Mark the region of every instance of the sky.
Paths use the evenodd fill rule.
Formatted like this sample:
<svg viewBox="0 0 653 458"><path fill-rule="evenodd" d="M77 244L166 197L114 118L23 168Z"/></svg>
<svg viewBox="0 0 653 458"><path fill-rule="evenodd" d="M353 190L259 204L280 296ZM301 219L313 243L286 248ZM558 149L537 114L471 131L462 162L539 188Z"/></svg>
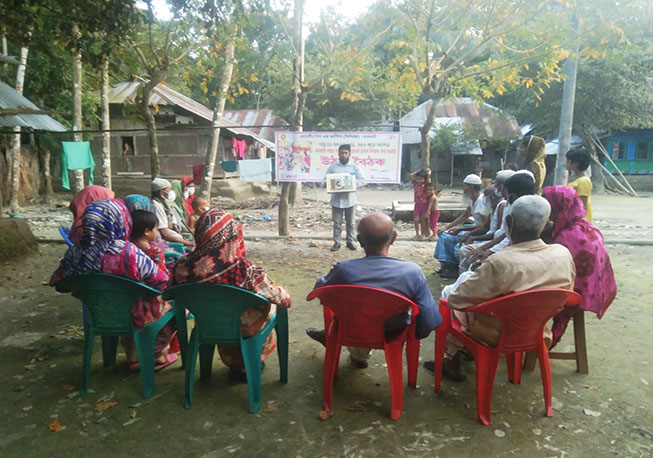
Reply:
<svg viewBox="0 0 653 458"><path fill-rule="evenodd" d="M332 6L343 15L353 19L364 13L375 0L305 0L305 23L314 23L319 21L322 8ZM164 0L153 0L153 3L156 15L159 19L166 20L171 18L171 14ZM139 2L144 6L143 2Z"/></svg>

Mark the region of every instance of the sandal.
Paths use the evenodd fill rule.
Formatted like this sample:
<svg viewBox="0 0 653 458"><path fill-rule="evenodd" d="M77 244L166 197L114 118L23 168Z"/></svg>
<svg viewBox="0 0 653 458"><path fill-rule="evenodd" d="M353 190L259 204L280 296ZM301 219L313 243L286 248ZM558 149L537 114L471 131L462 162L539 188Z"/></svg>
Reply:
<svg viewBox="0 0 653 458"><path fill-rule="evenodd" d="M155 372L157 372L172 364L177 361L179 355L175 354L165 354L166 361L161 363L155 363ZM132 372L140 372L140 365L138 361L137 362L129 363L129 370Z"/></svg>

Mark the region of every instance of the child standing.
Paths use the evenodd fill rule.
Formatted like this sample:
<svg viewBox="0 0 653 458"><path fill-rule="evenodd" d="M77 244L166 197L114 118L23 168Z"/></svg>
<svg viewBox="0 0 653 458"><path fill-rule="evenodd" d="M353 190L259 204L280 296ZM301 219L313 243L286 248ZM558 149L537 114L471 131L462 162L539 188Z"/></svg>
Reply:
<svg viewBox="0 0 653 458"><path fill-rule="evenodd" d="M428 201L428 197L426 191L426 185L430 180L431 171L428 169L420 169L411 173L410 176L414 191L414 220L415 232L416 234L413 240L424 240L429 232L428 227L428 215L427 211Z"/></svg>
<svg viewBox="0 0 653 458"><path fill-rule="evenodd" d="M194 211L188 218L189 228L194 232L196 224L199 219L209 208L209 204L207 199L198 196L193 199L192 203L192 207Z"/></svg>
<svg viewBox="0 0 653 458"><path fill-rule="evenodd" d="M431 232L427 240L433 240L437 238L437 224L439 219L440 213L438 209L437 192L435 183L430 182L426 184L426 192L428 200L427 203L427 208L426 212L428 225L426 228L427 233Z"/></svg>
<svg viewBox="0 0 653 458"><path fill-rule="evenodd" d="M572 149L566 153L566 169L574 174L574 179L568 183L568 186L576 190L586 210L585 220L586 218L591 224L593 221L590 197L592 189L592 182L587 171L591 161L591 156L584 147L578 147Z"/></svg>

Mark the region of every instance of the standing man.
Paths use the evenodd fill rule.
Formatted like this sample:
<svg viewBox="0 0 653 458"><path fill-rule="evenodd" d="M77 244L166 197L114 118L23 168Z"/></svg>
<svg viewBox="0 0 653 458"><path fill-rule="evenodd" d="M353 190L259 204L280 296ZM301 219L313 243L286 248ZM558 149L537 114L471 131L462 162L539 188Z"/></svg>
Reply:
<svg viewBox="0 0 653 458"><path fill-rule="evenodd" d="M333 237L334 243L330 251L338 251L341 247L341 238L343 214L346 222L346 246L351 250L356 250L354 243L355 211L357 201L356 198L356 191L352 192L337 192L331 194L331 200L333 224ZM342 144L338 149L339 163L335 163L328 167L325 174L344 173L348 173L356 176L356 187L364 186L366 182L358 166L350 163L351 147L349 144ZM323 185L326 181L326 174L323 183Z"/></svg>

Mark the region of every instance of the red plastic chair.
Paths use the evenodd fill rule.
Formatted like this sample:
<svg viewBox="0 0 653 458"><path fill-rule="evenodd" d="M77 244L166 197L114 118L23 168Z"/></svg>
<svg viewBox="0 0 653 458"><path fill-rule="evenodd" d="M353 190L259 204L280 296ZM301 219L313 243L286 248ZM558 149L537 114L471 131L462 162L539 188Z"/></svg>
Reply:
<svg viewBox="0 0 653 458"><path fill-rule="evenodd" d="M416 384L419 353L419 342L415 337L415 318L419 312L416 304L403 296L384 290L372 287L353 285L333 285L315 289L307 297L308 302L318 297L324 308L326 339L326 347L323 382L323 397L324 407L327 412L332 412L332 391L333 381L337 374L337 368L342 346L378 349L384 349L390 379L391 397L391 418L396 421L401 417L403 388L402 371L402 352L405 341L408 372L408 386L415 388ZM384 323L395 314L412 312L412 322L405 330L390 340L385 340Z"/></svg>
<svg viewBox="0 0 653 458"><path fill-rule="evenodd" d="M543 329L547 321L566 306L578 305L582 296L572 291L561 289L538 289L507 295L466 309L463 311L495 316L501 322L502 330L498 345L493 348L484 345L462 332L460 322L452 319L452 315L446 299L440 299L440 312L444 320L436 332L435 349L435 379L434 392L440 392L442 369L447 335L451 333L473 354L476 366L477 416L479 422L485 426L490 426L491 400L496 371L500 354L505 354L508 368L508 378L511 383L519 384L521 380L521 365L523 352L536 351L539 359L543 385L546 417L553 416L550 366L547 348L543 340Z"/></svg>

